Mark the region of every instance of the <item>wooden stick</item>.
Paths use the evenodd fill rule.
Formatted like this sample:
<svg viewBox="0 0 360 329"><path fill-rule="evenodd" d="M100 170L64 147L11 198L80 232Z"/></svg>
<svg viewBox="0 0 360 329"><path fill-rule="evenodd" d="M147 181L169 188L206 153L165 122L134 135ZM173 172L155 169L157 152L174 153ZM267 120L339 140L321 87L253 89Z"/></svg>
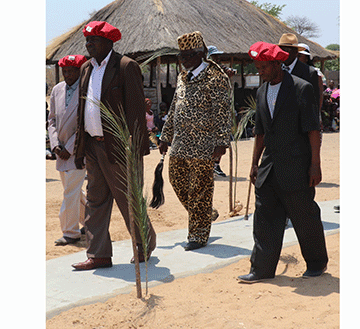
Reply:
<svg viewBox="0 0 360 329"><path fill-rule="evenodd" d="M249 180L249 184L248 191L247 199L246 210L244 220L248 220L249 203L250 199L251 189L251 184L252 186L251 180Z"/></svg>
<svg viewBox="0 0 360 329"><path fill-rule="evenodd" d="M231 142L230 141L229 154L229 170L230 174L229 179L229 212L233 211L233 155Z"/></svg>
<svg viewBox="0 0 360 329"><path fill-rule="evenodd" d="M128 205L130 221L130 231L131 235L134 258L136 280L137 298L142 298L141 280L140 271L139 259L137 246L136 242L135 225L132 206L132 202L128 200ZM127 192L130 196L130 200L132 198L132 194L131 185L129 182L129 178L131 177L129 161L127 161L127 185L128 183Z"/></svg>

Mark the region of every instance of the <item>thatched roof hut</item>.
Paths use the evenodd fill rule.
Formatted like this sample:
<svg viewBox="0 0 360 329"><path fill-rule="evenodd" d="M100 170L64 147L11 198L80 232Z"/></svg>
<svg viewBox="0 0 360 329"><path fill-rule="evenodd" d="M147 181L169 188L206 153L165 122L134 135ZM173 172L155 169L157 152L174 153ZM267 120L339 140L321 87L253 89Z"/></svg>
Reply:
<svg viewBox="0 0 360 329"><path fill-rule="evenodd" d="M114 50L127 55L141 62L152 55L156 57L165 55L175 61L174 55L177 51L177 45L176 40L179 35L197 30L201 31L207 45L215 45L224 52L223 59L233 62L242 62L250 59L247 53L250 45L258 41L264 41L276 44L283 33L294 32L283 23L244 0L184 0L180 1L172 0L118 0L112 2L97 12L90 18L63 35L53 40L46 50L46 59L48 64L55 63L61 58L69 54L80 54L87 55L84 38L82 32L83 26L93 20L101 20L106 21L120 29L122 33L122 39L114 45ZM309 45L315 61L330 59L337 56L315 43L299 35L298 40Z"/></svg>
<svg viewBox="0 0 360 329"><path fill-rule="evenodd" d="M174 69L170 67L170 63L177 63L175 75L177 74L179 65L176 55L178 53L177 36L197 30L202 32L207 45L214 45L224 52L220 57L221 61L230 64L241 64L241 74L239 82L241 86L245 85L243 66L252 61L248 54L249 46L258 41L263 41L271 43L277 43L283 33L295 33L283 23L244 0L118 0L112 2L97 12L90 18L52 41L46 49L46 64L55 64L55 81L59 82L59 68L57 64L59 59L69 54L77 54L88 55L85 46L85 39L82 32L84 26L91 21L106 21L120 29L123 38L114 44L115 50L136 60L144 65L148 63L150 68L145 77L147 87L144 94L153 101L154 110L162 100L167 101L171 100L174 89L169 83L171 74L169 72ZM314 61L322 61L322 66L325 60L338 57L317 44L297 34L299 42L308 44L314 57ZM166 77L161 72L161 64L167 64Z"/></svg>

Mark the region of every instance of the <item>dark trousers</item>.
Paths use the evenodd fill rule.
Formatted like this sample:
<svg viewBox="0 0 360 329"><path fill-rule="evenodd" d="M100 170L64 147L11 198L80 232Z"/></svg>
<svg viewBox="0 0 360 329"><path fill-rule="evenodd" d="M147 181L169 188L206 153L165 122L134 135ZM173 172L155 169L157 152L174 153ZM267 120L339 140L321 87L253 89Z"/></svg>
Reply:
<svg viewBox="0 0 360 329"><path fill-rule="evenodd" d="M321 270L326 266L328 259L326 248L320 208L314 200L315 192L315 188L311 187L303 190L293 191L287 191L281 190L278 184L273 169L272 169L262 186L255 189L256 198L253 229L254 242L255 242L251 257L251 271L260 277L274 277L278 261L280 257L285 227L286 217L290 218L297 236L300 246L302 254L307 264L307 268L313 270Z"/></svg>
<svg viewBox="0 0 360 329"><path fill-rule="evenodd" d="M86 165L88 181L87 192L87 209L85 220L86 234L88 245L87 256L94 258L112 257L112 248L109 230L110 219L114 198L118 206L125 221L127 228L130 234L130 222L127 197L126 195L127 187L125 170L117 164L113 164L109 162L106 154L104 142L100 142L93 138L88 138L86 149ZM152 251L156 245L156 234L149 220L150 233L149 231L150 241L149 251ZM135 224L136 241L138 245L142 245L139 230Z"/></svg>

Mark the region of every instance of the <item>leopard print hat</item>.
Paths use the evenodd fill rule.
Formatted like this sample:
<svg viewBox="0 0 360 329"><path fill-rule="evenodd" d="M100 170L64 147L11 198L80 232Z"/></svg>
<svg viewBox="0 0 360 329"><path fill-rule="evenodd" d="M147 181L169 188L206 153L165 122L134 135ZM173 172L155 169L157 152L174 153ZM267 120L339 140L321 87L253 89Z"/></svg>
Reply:
<svg viewBox="0 0 360 329"><path fill-rule="evenodd" d="M201 32L197 31L189 33L179 36L177 39L180 51L184 50L188 50L197 49L203 47L207 49L204 41Z"/></svg>

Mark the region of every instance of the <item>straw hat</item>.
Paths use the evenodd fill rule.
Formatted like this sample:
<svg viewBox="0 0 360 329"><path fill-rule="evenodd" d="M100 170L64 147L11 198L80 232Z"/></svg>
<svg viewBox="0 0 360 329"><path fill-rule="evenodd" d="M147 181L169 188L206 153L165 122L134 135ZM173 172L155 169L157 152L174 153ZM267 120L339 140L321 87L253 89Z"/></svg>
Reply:
<svg viewBox="0 0 360 329"><path fill-rule="evenodd" d="M295 34L289 33L284 33L281 37L279 41L278 46L291 47L297 48L299 52L305 50L305 48L301 46L299 46L298 41L298 40Z"/></svg>

